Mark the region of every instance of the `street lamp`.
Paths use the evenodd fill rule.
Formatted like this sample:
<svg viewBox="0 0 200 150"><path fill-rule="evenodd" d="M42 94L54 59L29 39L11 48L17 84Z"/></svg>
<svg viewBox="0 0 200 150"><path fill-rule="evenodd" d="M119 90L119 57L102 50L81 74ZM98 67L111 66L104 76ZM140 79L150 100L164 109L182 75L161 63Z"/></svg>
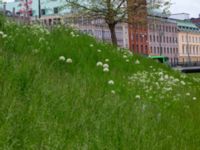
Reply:
<svg viewBox="0 0 200 150"><path fill-rule="evenodd" d="M38 14L39 20L41 17L41 4L40 0L38 0Z"/></svg>

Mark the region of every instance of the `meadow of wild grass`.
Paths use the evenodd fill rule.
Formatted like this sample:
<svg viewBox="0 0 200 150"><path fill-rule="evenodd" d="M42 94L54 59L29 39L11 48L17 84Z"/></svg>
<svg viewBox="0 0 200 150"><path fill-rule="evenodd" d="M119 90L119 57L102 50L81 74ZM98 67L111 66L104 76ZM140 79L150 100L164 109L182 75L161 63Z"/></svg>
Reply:
<svg viewBox="0 0 200 150"><path fill-rule="evenodd" d="M55 150L66 149L145 149L149 150L162 149L184 149L193 150L200 149L200 91L199 78L188 76L172 70L166 66L131 53L127 50L113 47L107 44L97 42L91 37L65 27L58 26L49 31L37 25L31 26L19 25L0 20L0 149L6 150L41 149Z"/></svg>

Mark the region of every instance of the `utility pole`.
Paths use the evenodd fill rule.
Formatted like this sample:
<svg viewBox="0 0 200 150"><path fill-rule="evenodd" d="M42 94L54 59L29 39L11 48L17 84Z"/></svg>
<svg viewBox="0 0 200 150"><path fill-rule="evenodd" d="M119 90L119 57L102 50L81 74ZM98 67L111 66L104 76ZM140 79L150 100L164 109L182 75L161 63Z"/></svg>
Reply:
<svg viewBox="0 0 200 150"><path fill-rule="evenodd" d="M41 17L41 4L40 0L38 0L38 14L39 20Z"/></svg>

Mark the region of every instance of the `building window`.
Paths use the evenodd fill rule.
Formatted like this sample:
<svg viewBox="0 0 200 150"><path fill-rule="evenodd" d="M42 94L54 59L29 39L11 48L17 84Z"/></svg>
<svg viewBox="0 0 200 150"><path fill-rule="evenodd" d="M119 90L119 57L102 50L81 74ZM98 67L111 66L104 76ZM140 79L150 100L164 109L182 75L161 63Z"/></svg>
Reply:
<svg viewBox="0 0 200 150"><path fill-rule="evenodd" d="M150 42L152 42L152 35L150 35Z"/></svg>
<svg viewBox="0 0 200 150"><path fill-rule="evenodd" d="M58 7L55 7L54 10L54 14L58 14Z"/></svg>
<svg viewBox="0 0 200 150"><path fill-rule="evenodd" d="M41 9L41 15L45 15L46 13L45 9Z"/></svg>

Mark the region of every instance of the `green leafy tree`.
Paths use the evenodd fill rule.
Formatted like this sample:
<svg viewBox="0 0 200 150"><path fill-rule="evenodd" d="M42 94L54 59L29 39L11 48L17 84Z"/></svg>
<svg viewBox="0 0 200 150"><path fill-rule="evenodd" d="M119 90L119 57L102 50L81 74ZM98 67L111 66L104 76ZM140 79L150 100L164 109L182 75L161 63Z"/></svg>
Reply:
<svg viewBox="0 0 200 150"><path fill-rule="evenodd" d="M67 4L67 6L69 6L78 13L84 15L82 14L87 15L93 18L94 19L104 19L106 24L107 24L111 34L112 43L117 46L117 39L116 35L115 30L116 25L121 22L133 23L131 18L130 20L130 13L132 18L133 17L139 14L143 11L147 9L146 0L83 0L66 0ZM159 1L159 4L158 1L156 7L161 7L164 3L165 2ZM152 1L148 1L147 3L148 5L152 3L154 3ZM151 7L155 7L156 6L152 4ZM151 8L149 7L149 9L153 9Z"/></svg>

